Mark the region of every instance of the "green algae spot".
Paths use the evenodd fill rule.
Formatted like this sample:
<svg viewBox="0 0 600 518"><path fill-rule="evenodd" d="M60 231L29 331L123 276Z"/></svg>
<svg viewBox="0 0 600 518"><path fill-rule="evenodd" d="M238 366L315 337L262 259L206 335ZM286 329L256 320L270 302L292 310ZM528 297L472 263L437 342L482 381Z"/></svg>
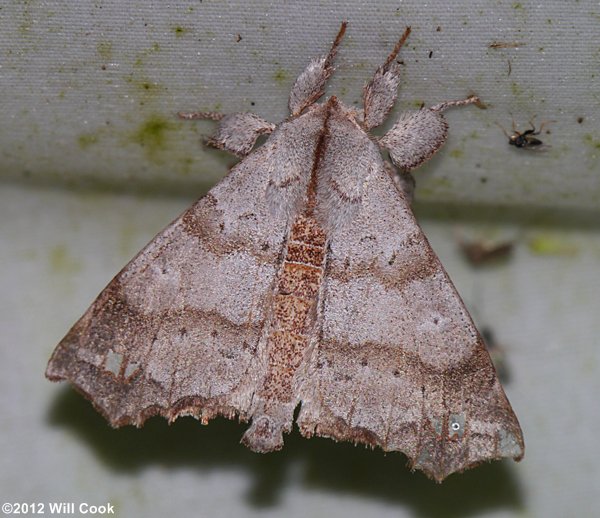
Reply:
<svg viewBox="0 0 600 518"><path fill-rule="evenodd" d="M147 149L148 152L150 153L160 150L164 150L166 146L166 133L172 129L173 124L165 118L157 115L152 115L145 120L139 127L132 137L132 141Z"/></svg>
<svg viewBox="0 0 600 518"><path fill-rule="evenodd" d="M176 26L172 28L172 29L176 36L176 37L180 37L186 34L186 33L190 32L190 29L188 28L183 27L179 26Z"/></svg>
<svg viewBox="0 0 600 518"><path fill-rule="evenodd" d="M515 82L512 82L511 85L511 89L512 93L514 96L518 96L522 94L524 89Z"/></svg>
<svg viewBox="0 0 600 518"><path fill-rule="evenodd" d="M30 1L20 2L25 5L25 7L22 13L22 23L18 27L19 32L23 35L28 34L34 24L34 19L29 8L30 4Z"/></svg>
<svg viewBox="0 0 600 518"><path fill-rule="evenodd" d="M441 188L451 188L453 185L452 181L449 178L445 177L441 177L437 178L433 178L431 183L435 186Z"/></svg>
<svg viewBox="0 0 600 518"><path fill-rule="evenodd" d="M86 149L98 142L98 135L91 133L84 133L79 136L77 140L79 145L81 149Z"/></svg>
<svg viewBox="0 0 600 518"><path fill-rule="evenodd" d="M583 137L584 143L588 146L592 147L594 149L600 149L600 140L595 140L592 134L586 133Z"/></svg>
<svg viewBox="0 0 600 518"><path fill-rule="evenodd" d="M81 261L71 255L64 243L51 248L49 254L49 260L51 271L58 274L69 274L78 272L82 269L82 265Z"/></svg>
<svg viewBox="0 0 600 518"><path fill-rule="evenodd" d="M537 255L548 256L576 256L579 250L576 245L554 234L540 234L528 240L528 247L531 252Z"/></svg>
<svg viewBox="0 0 600 518"><path fill-rule="evenodd" d="M522 10L523 8L523 4L519 2L516 2L512 4L512 8L518 10Z"/></svg>
<svg viewBox="0 0 600 518"><path fill-rule="evenodd" d="M137 98L140 105L144 105L153 100L161 93L165 90L164 86L147 78L147 77L136 74L133 74L125 78L125 82L135 89L133 95Z"/></svg>
<svg viewBox="0 0 600 518"><path fill-rule="evenodd" d="M464 156L464 152L462 149L456 148L454 149L452 149L449 154L450 154L451 157L458 159L462 158Z"/></svg>
<svg viewBox="0 0 600 518"><path fill-rule="evenodd" d="M104 41L98 43L96 48L99 55L103 61L109 61L112 59L113 43L108 41Z"/></svg>
<svg viewBox="0 0 600 518"><path fill-rule="evenodd" d="M136 59L133 64L134 67L140 67L144 65L144 61L146 57L152 54L159 52L161 49L159 43L155 42L150 47L138 53Z"/></svg>
<svg viewBox="0 0 600 518"><path fill-rule="evenodd" d="M286 83L286 82L288 78L288 74L284 69L280 67L276 71L273 76L274 79L277 83L282 84Z"/></svg>

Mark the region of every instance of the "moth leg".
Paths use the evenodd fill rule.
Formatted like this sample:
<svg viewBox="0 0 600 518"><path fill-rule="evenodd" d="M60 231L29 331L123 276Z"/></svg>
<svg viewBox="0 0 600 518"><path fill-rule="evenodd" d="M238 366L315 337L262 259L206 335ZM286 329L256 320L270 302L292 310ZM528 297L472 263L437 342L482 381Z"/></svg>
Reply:
<svg viewBox="0 0 600 518"><path fill-rule="evenodd" d="M399 170L394 167L393 164L386 160L384 160L384 168L396 185L399 190L403 193L408 203L411 205L414 199L414 194L416 183L412 174L406 170Z"/></svg>
<svg viewBox="0 0 600 518"><path fill-rule="evenodd" d="M303 72L297 78L291 90L288 104L291 114L295 116L299 115L302 111L323 95L325 83L331 75L333 71L333 63L337 50L346 30L347 22L344 21L328 54L327 55L312 59Z"/></svg>
<svg viewBox="0 0 600 518"><path fill-rule="evenodd" d="M444 111L449 108L454 107L462 106L481 103L481 101L478 96L472 95L467 98L462 100L446 101L433 106L434 107L428 108L432 111L436 112L440 112Z"/></svg>
<svg viewBox="0 0 600 518"><path fill-rule="evenodd" d="M400 65L395 61L398 53L408 37L411 31L410 27L407 27L384 64L377 69L371 81L365 86L363 95L364 105L364 127L369 130L382 124L390 111L393 107L398 95L398 88L400 81Z"/></svg>
<svg viewBox="0 0 600 518"><path fill-rule="evenodd" d="M256 453L266 453L281 450L284 444L283 433L289 433L291 430L291 418L286 420L280 416L273 416L268 413L264 413L253 417L251 425L246 431L240 442Z"/></svg>
<svg viewBox="0 0 600 518"><path fill-rule="evenodd" d="M442 112L451 107L468 105L481 102L477 96L471 96L466 99L440 103L430 108L424 108L414 112L406 112L401 114L395 125L379 140L379 144L388 150L392 161L399 169L409 171L419 166L429 159L446 142L448 126Z"/></svg>
<svg viewBox="0 0 600 518"><path fill-rule="evenodd" d="M224 115L216 112L191 112L187 113L181 112L177 114L181 119L190 120L211 120L218 121L219 125L214 136L207 140L207 144L213 147L228 151L240 157L244 157L251 151L260 135L270 133L275 129L275 125L264 120L252 113L236 113L228 115Z"/></svg>

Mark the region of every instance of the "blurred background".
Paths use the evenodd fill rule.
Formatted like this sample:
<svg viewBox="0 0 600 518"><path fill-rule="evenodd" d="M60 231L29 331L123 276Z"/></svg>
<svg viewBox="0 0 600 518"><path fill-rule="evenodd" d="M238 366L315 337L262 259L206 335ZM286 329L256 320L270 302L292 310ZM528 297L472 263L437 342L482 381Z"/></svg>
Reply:
<svg viewBox="0 0 600 518"><path fill-rule="evenodd" d="M383 516L545 516L596 516L600 503L599 393L600 337L600 6L598 2L460 1L296 2L184 0L157 2L5 0L0 8L0 449L0 501L114 504L116 516ZM343 19L350 22L327 93L360 107L363 88L408 24L413 31L399 58L404 63L400 97L387 128L401 111L477 93L487 108L470 107L449 111L450 136L445 148L417 173L415 213L488 342L525 435L526 459L484 465L438 485L406 468L404 457L322 439L304 440L296 431L287 437L284 451L264 456L253 454L238 443L246 426L220 419L205 427L189 417L170 425L155 417L142 429L112 430L90 404L66 385L51 384L42 375L53 348L112 277L162 228L216 182L236 160L200 144L215 123L178 121L177 110L252 111L274 123L286 118L289 87L310 59L327 51ZM524 131L533 117L535 126L550 120L538 137L546 145L540 151L511 147L502 129Z"/></svg>

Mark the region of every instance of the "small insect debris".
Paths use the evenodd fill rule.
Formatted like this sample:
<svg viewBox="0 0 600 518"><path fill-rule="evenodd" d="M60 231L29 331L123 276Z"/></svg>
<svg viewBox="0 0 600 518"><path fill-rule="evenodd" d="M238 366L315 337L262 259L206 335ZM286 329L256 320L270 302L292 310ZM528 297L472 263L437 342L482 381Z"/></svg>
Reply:
<svg viewBox="0 0 600 518"><path fill-rule="evenodd" d="M209 144L243 158L214 188L156 236L109 284L54 350L45 374L51 381L68 380L116 427L128 424L140 426L153 414L172 420L191 415L205 424L218 415L250 423L241 442L257 453L280 450L295 421L303 437L321 436L405 453L411 466L439 482L452 474L494 459L524 457L524 444L520 426L497 376L483 340L452 283L415 218L402 182L396 183L381 150L386 150L397 169L408 172L425 162L446 142L448 127L442 111L479 102L475 96L401 114L389 131L379 138L370 133L386 119L395 104L402 68L395 60L409 33L409 27L364 90L363 109L351 108L334 96L319 104L347 23L343 23L329 53L311 60L292 87L288 102L291 116L275 125L251 113L180 113L184 119L211 119L219 125ZM268 136L263 144L254 149L260 135Z"/></svg>
<svg viewBox="0 0 600 518"><path fill-rule="evenodd" d="M541 134L546 126L555 121L545 121L541 123L539 129L536 128L533 122L534 116L529 122L531 128L521 132L516 127L514 119L512 121L512 129L513 133L509 134L502 125L496 123L502 130L508 139L509 145L528 150L544 150L551 147L536 137Z"/></svg>
<svg viewBox="0 0 600 518"><path fill-rule="evenodd" d="M517 42L502 42L494 41L488 45L489 48L494 49L500 49L517 48L521 47L525 45L525 43Z"/></svg>
<svg viewBox="0 0 600 518"><path fill-rule="evenodd" d="M495 264L508 259L512 255L514 248L514 241L491 242L482 240L468 241L459 240L459 244L464 256L472 265L477 267L491 264Z"/></svg>

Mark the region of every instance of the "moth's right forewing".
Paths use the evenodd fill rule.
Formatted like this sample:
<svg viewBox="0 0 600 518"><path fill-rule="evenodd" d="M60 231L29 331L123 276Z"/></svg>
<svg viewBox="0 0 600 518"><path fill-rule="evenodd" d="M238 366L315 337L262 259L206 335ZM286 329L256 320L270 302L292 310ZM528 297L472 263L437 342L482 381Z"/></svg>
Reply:
<svg viewBox="0 0 600 518"><path fill-rule="evenodd" d="M319 316L322 327L313 355L309 359L300 393L302 407L298 422L303 435L315 434L379 446L388 451L399 450L408 455L412 465L439 481L448 475L483 461L504 457L521 458L523 442L518 422L506 398L484 345L458 294L413 216L408 202L384 169L380 159L373 157L374 168L362 193L360 207L351 224L332 226ZM345 151L350 155L355 145Z"/></svg>

